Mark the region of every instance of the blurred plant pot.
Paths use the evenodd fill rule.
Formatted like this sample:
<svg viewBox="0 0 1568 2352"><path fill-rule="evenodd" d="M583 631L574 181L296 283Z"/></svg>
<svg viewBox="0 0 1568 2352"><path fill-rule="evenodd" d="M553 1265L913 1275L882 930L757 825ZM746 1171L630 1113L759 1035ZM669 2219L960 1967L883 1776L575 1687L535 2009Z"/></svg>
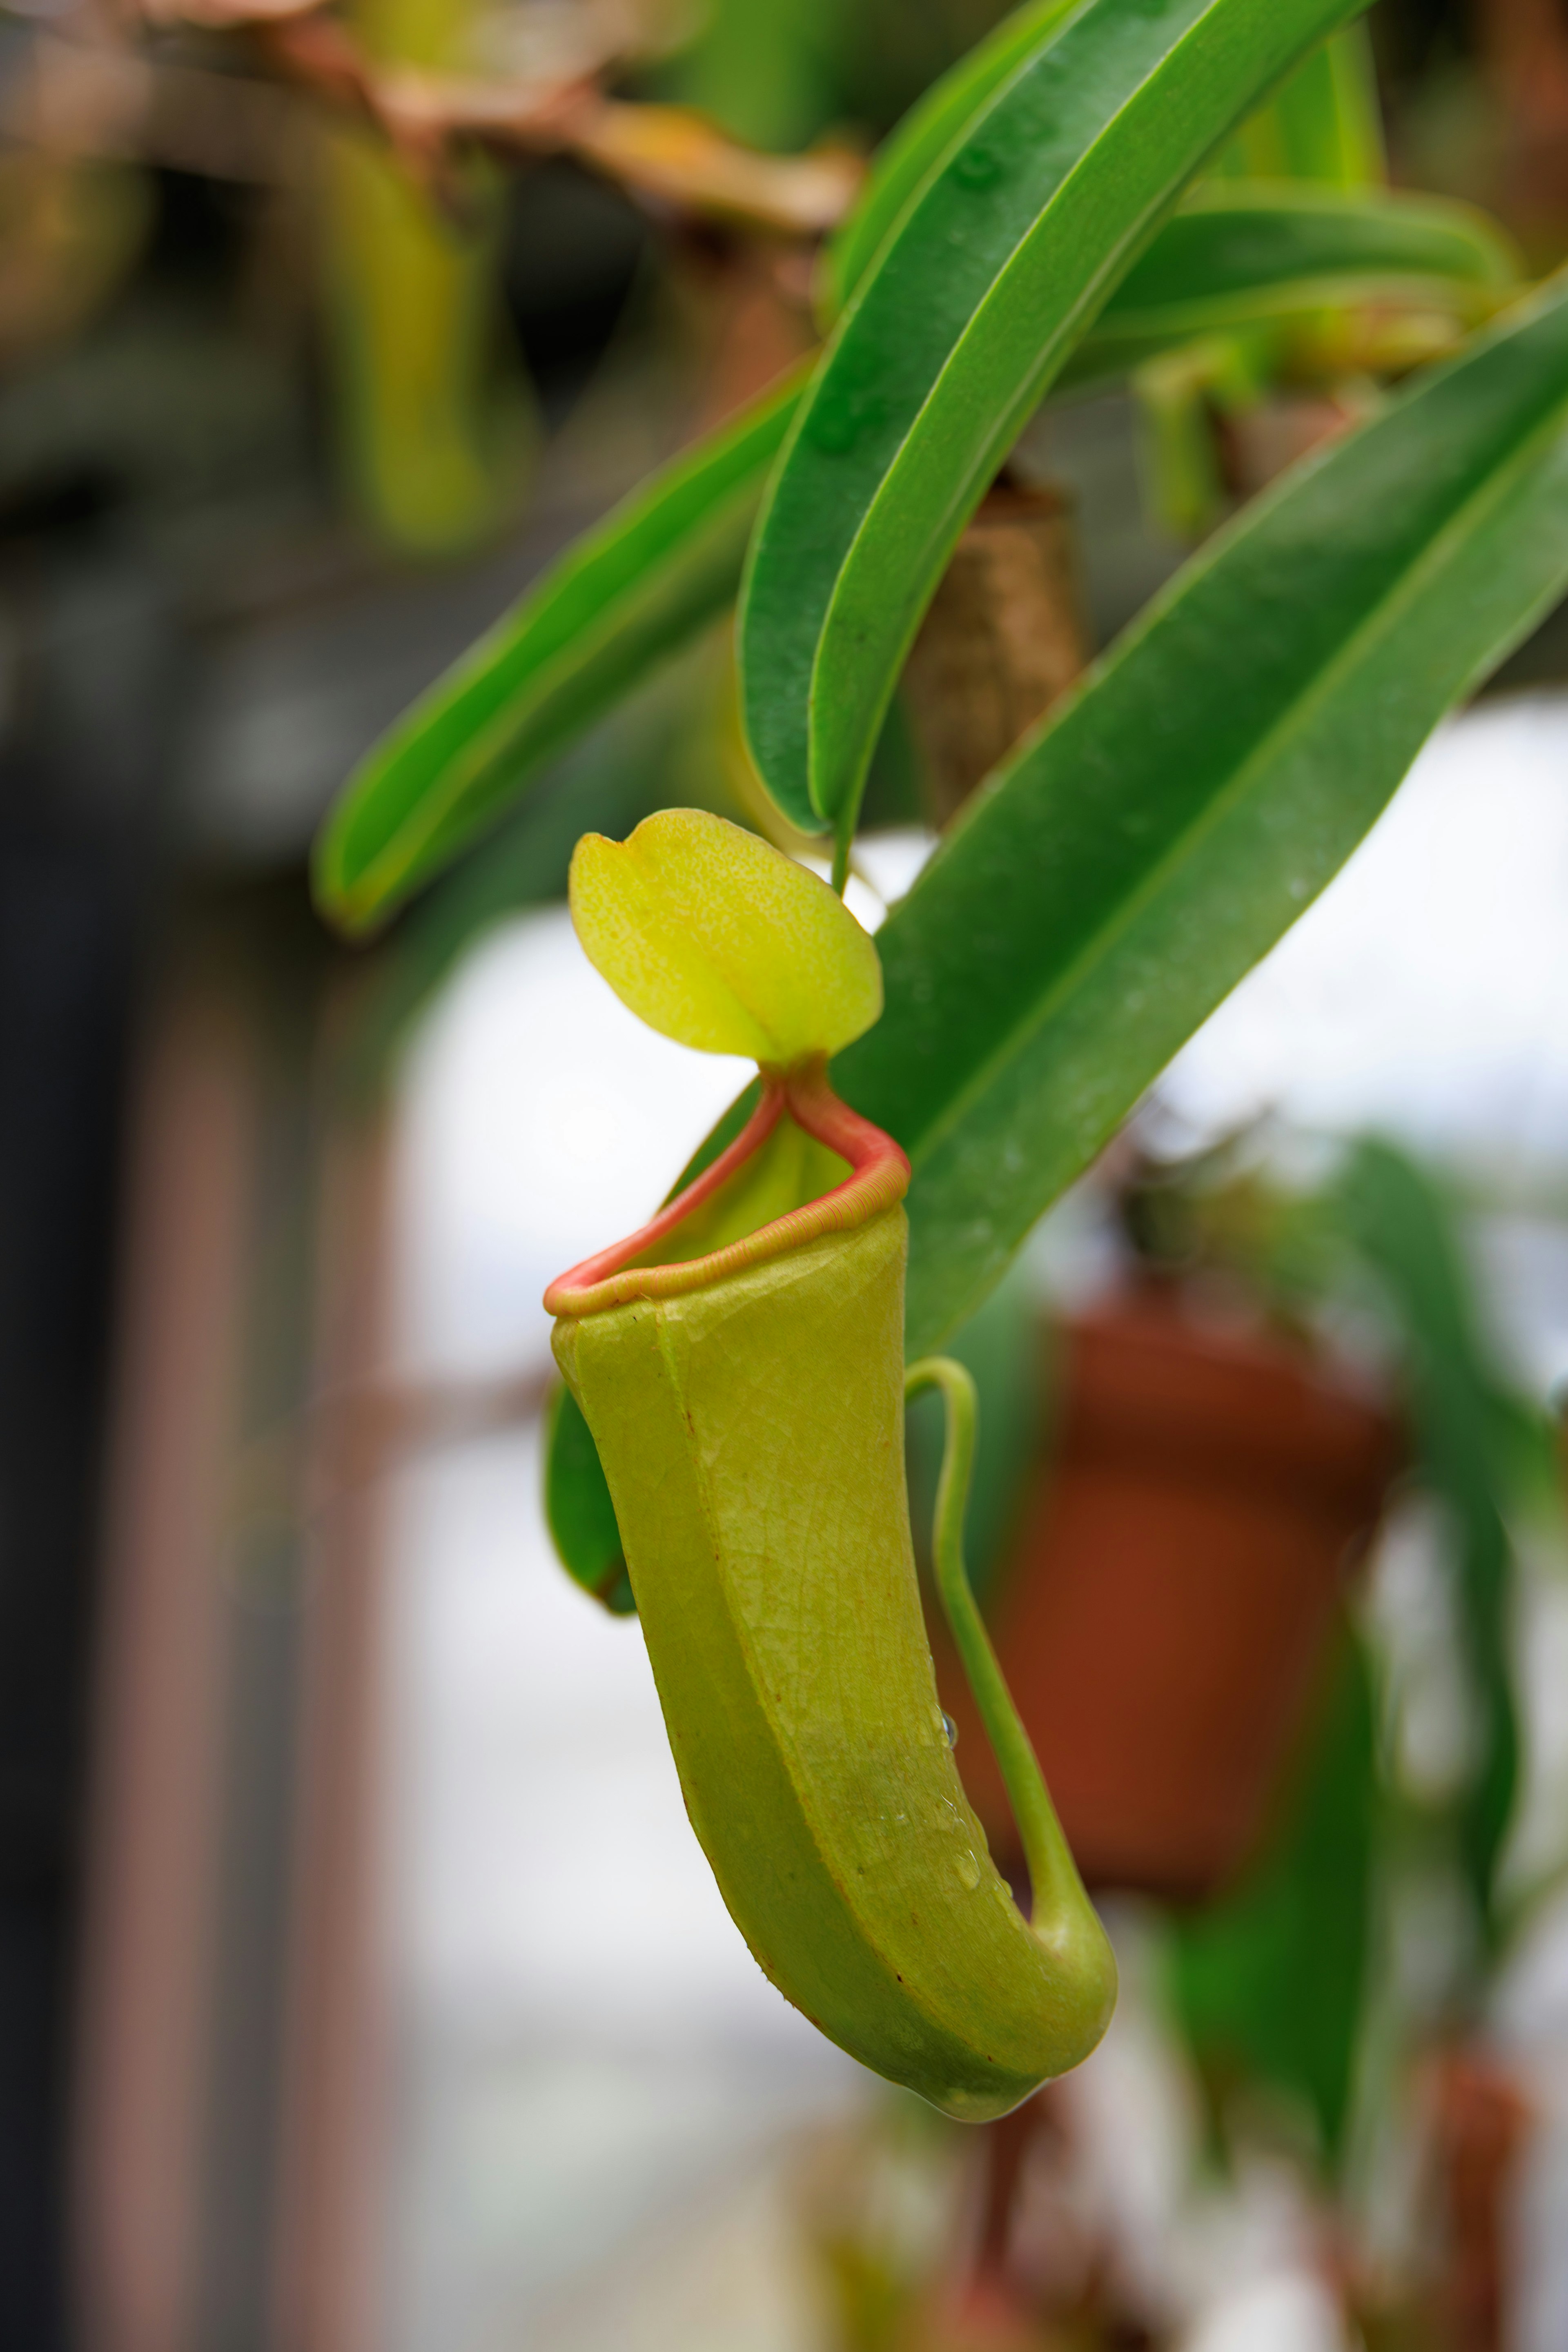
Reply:
<svg viewBox="0 0 1568 2352"><path fill-rule="evenodd" d="M1066 1326L1058 1369L1058 1426L1035 1474L989 1614L1001 1659L1087 1883L1189 1901L1212 1895L1237 1874L1258 1842L1323 1668L1337 1602L1373 1535L1403 1453L1394 1423L1380 1403L1301 1346L1256 1332L1216 1332L1189 1320L1173 1292L1152 1286ZM1017 1862L1016 1842L1000 1777L950 1649L940 1643L936 1658L943 1704L958 1727L961 1773L1001 1864Z"/></svg>
<svg viewBox="0 0 1568 2352"><path fill-rule="evenodd" d="M1535 2113L1510 2069L1479 2048L1458 2048L1445 2053L1434 2063L1430 2088L1434 2147L1439 2203L1438 2237L1444 2251L1442 2294L1445 2340L1457 2352L1499 2352L1512 2338L1508 2312L1511 2208L1521 2167Z"/></svg>
<svg viewBox="0 0 1568 2352"><path fill-rule="evenodd" d="M1430 2053L1420 2073L1418 2107L1424 2137L1423 2181L1415 2274L1391 2280L1381 2265L1347 2263L1347 2305L1358 2340L1371 2352L1500 2352L1515 2339L1510 2290L1515 2273L1514 2210L1522 2165L1540 2115L1508 2063L1475 2042L1462 2042Z"/></svg>

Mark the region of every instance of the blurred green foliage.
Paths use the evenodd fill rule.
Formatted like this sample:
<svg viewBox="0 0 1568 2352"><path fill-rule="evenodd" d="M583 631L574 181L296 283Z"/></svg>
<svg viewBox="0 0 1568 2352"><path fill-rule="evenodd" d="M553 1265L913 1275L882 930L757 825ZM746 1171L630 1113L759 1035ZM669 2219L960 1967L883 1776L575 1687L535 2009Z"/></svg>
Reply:
<svg viewBox="0 0 1568 2352"><path fill-rule="evenodd" d="M1171 1916L1168 1928L1169 1986L1173 2009L1208 2099L1213 2139L1223 2147L1227 2116L1239 2100L1278 2097L1299 2104L1312 2126L1311 2146L1331 2172L1344 2157L1372 1960L1377 1826L1381 1800L1375 1671L1363 1640L1347 1625L1341 1630L1328 1690L1268 1847L1242 1885L1201 1911Z"/></svg>

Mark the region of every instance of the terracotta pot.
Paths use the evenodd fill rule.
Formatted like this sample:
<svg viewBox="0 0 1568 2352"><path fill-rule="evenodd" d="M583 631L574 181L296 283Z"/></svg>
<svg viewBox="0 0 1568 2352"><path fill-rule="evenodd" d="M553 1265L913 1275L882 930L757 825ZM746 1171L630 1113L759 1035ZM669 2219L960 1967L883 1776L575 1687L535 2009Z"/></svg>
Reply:
<svg viewBox="0 0 1568 2352"><path fill-rule="evenodd" d="M1455 2352L1498 2352L1510 2338L1508 2311L1510 2209L1535 2113L1510 2071L1482 2050L1457 2049L1444 2053L1433 2068L1433 2132L1438 2193L1438 2238L1444 2252L1441 2293L1447 2336Z"/></svg>
<svg viewBox="0 0 1568 2352"><path fill-rule="evenodd" d="M1401 2279L1346 2244L1341 2264L1347 2312L1368 2352L1500 2352L1514 2340L1511 2311L1513 2213L1522 2164L1540 2116L1513 2069L1497 2055L1471 2042L1431 2053L1418 2074L1419 2111L1425 2138L1419 2252Z"/></svg>
<svg viewBox="0 0 1568 2352"><path fill-rule="evenodd" d="M1402 1450L1388 1413L1302 1349L1268 1336L1222 1334L1194 1325L1163 1293L1134 1297L1067 1326L1058 1371L1058 1434L1047 1449L990 1616L1003 1664L1088 1884L1190 1900L1211 1895L1236 1874L1257 1845L1324 1665L1337 1603L1373 1533ZM951 1652L940 1647L937 1665L944 1705L959 1727L959 1768L1000 1861L1016 1860L1016 1837L999 1775Z"/></svg>

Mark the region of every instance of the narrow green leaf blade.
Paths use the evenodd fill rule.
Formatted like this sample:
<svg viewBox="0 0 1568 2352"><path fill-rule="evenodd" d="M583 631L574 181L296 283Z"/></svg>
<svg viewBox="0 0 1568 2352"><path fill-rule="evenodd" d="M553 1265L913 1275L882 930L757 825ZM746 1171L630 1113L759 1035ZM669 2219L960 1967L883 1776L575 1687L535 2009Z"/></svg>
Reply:
<svg viewBox="0 0 1568 2352"><path fill-rule="evenodd" d="M1458 1543L1458 1612L1474 1723L1474 1761L1452 1807L1460 1857L1483 1936L1495 1945L1498 1935L1497 1875L1518 1792L1521 1757L1510 1654L1515 1575L1507 1514L1515 1492L1510 1464L1510 1438L1501 1382L1489 1359L1458 1233L1447 1204L1424 1171L1394 1145L1369 1137L1355 1149L1340 1181L1338 1206L1346 1229L1390 1298L1402 1343L1411 1412L1426 1482L1447 1506Z"/></svg>
<svg viewBox="0 0 1568 2352"><path fill-rule="evenodd" d="M742 653L751 745L768 786L791 823L812 831L850 816L905 653L957 537L1026 416L1176 196L1234 124L1322 37L1358 12L1357 0L1085 0L1061 26L1053 22L919 194L842 320L792 428L754 538L742 601Z"/></svg>
<svg viewBox="0 0 1568 2352"><path fill-rule="evenodd" d="M1568 588L1568 283L1560 278L1445 367L1415 382L1367 426L1287 478L1195 558L1102 665L981 793L879 936L888 997L883 1022L835 1063L836 1082L857 1108L894 1133L912 1157L910 1348L924 1353L977 1306L1037 1216L1081 1171L1181 1045L1324 887L1375 821L1429 732Z"/></svg>
<svg viewBox="0 0 1568 2352"><path fill-rule="evenodd" d="M1216 174L1242 177L1289 177L1350 189L1380 185L1386 180L1386 161L1373 57L1366 25L1352 25L1317 49L1259 111L1247 121L1215 163Z"/></svg>
<svg viewBox="0 0 1568 2352"><path fill-rule="evenodd" d="M852 211L825 248L819 271L816 308L825 329L830 325L868 273L894 225L928 177L1002 84L1052 29L1064 22L1080 0L1036 0L1008 16L923 95L879 151L870 173Z"/></svg>
<svg viewBox="0 0 1568 2352"><path fill-rule="evenodd" d="M1153 354L1194 340L1342 303L1375 303L1447 310L1473 322L1520 284L1523 269L1510 241L1483 215L1462 204L1400 194L1352 194L1306 182L1212 182L1190 196L1135 263L1057 380L1062 389L1125 372Z"/></svg>
<svg viewBox="0 0 1568 2352"><path fill-rule="evenodd" d="M1360 1640L1347 1630L1311 1748L1302 1763L1273 1844L1241 1885L1209 1906L1170 1921L1171 1986L1175 2015L1206 2087L1222 2094L1248 2083L1273 2088L1301 2103L1316 2123L1321 2153L1331 2171L1342 2158L1358 2052L1365 2015L1373 1942L1374 1850L1378 1805L1376 1688L1372 1662Z"/></svg>
<svg viewBox="0 0 1568 2352"><path fill-rule="evenodd" d="M663 658L688 641L732 599L762 485L800 396L804 373L796 372L658 474L582 540L426 694L370 753L347 785L318 843L314 882L321 907L349 931L371 929L494 820L518 791Z"/></svg>

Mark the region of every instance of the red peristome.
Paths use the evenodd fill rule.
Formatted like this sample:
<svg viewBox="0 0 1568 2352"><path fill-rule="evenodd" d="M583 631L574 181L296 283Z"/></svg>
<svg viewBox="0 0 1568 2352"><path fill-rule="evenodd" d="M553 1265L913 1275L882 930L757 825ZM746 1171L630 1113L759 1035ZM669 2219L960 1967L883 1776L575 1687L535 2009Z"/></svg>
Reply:
<svg viewBox="0 0 1568 2352"><path fill-rule="evenodd" d="M546 1311L557 1316L584 1316L636 1299L681 1295L829 1234L857 1227L902 1199L911 1176L908 1159L895 1141L838 1098L827 1083L825 1065L819 1061L783 1074L764 1072L763 1099L739 1138L648 1223L626 1239L580 1263L554 1280L543 1295ZM853 1172L842 1184L724 1247L692 1260L641 1268L631 1263L657 1244L721 1187L768 1139L786 1108L799 1128L847 1161Z"/></svg>

